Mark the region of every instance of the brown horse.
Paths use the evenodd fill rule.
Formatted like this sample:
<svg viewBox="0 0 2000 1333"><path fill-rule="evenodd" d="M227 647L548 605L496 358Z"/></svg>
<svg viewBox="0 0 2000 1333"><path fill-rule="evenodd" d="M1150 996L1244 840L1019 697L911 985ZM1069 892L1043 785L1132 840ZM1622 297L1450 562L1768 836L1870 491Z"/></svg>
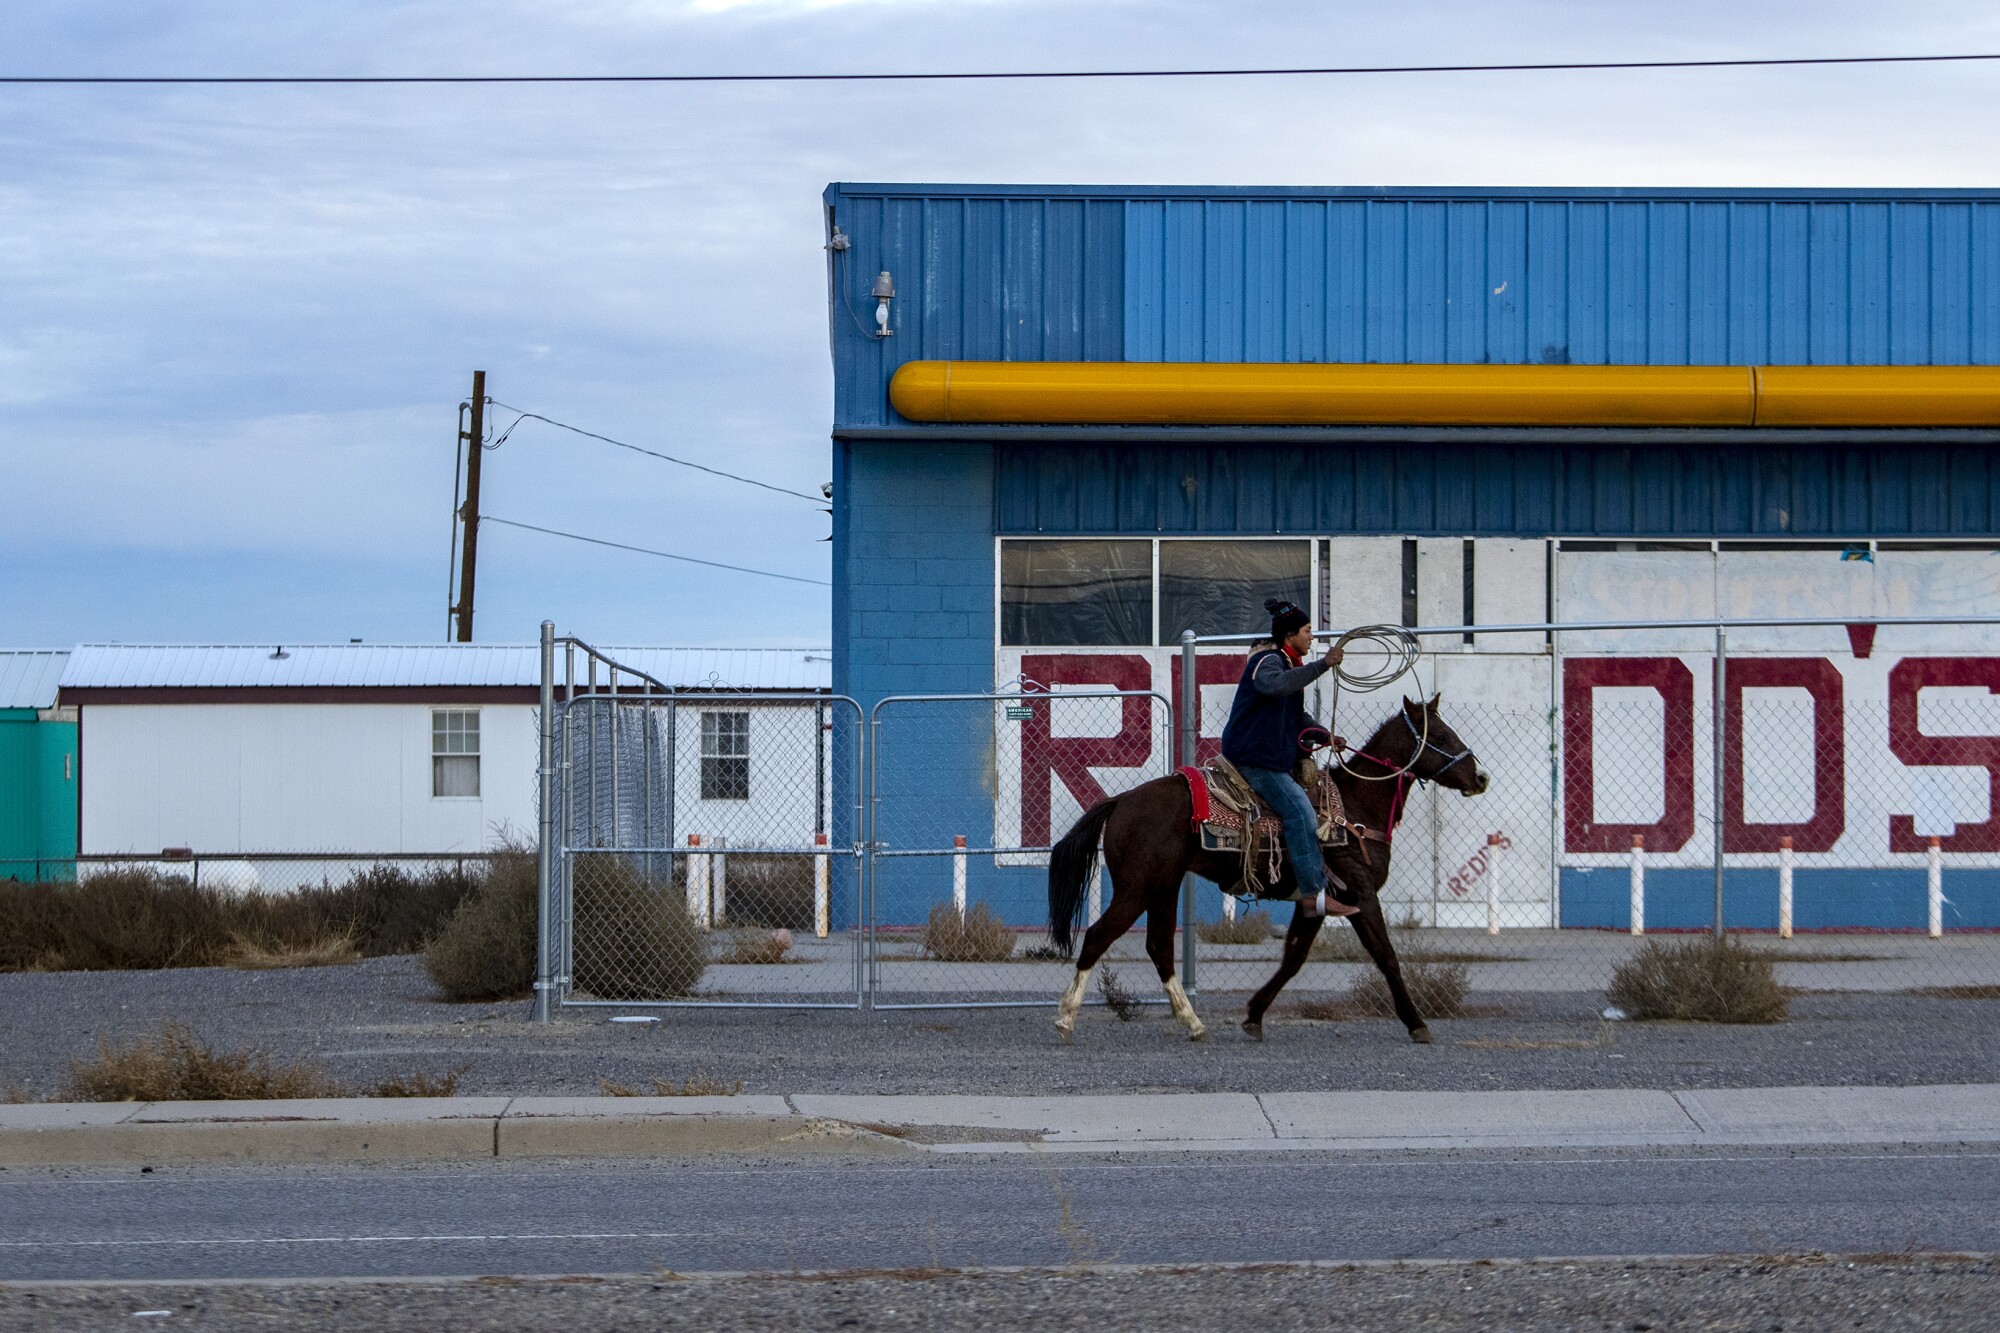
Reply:
<svg viewBox="0 0 2000 1333"><path fill-rule="evenodd" d="M1154 780L1093 806L1052 849L1049 872L1050 925L1054 944L1067 954L1102 838L1106 868L1114 889L1111 903L1085 933L1074 976L1058 1007L1057 1027L1065 1041L1071 1037L1091 971L1109 947L1144 914L1148 917L1147 946L1173 1010L1193 1041L1208 1035L1175 972L1174 944L1180 885L1188 871L1220 884L1240 879L1240 854L1204 851L1192 823L1193 805L1186 781L1175 775ZM1369 832L1327 852L1327 863L1348 889L1337 896L1362 910L1349 919L1386 981L1399 1017L1416 1043L1432 1039L1404 984L1377 894L1387 876L1393 834L1414 783L1429 780L1469 797L1485 792L1491 779L1472 752L1438 714L1438 695L1423 705L1410 699L1333 773L1350 820ZM1325 918L1295 905L1279 968L1249 1002L1243 1030L1261 1041L1263 1017L1279 992L1303 965ZM1295 879L1289 863L1272 896L1283 897L1294 891Z"/></svg>

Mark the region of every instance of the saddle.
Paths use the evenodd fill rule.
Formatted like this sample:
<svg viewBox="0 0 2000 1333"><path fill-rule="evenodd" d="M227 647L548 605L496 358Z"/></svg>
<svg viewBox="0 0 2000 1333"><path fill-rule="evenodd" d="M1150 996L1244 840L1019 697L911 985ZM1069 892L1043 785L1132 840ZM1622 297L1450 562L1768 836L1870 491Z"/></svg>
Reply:
<svg viewBox="0 0 2000 1333"><path fill-rule="evenodd" d="M1266 810L1239 771L1224 757L1217 755L1200 768L1184 767L1178 771L1188 783L1194 808L1193 822L1203 850L1241 856L1242 874L1238 884L1227 891L1238 897L1260 898L1280 882L1284 866L1283 820ZM1331 771L1302 756L1295 767L1294 776L1305 789L1318 816L1318 837L1323 848L1347 846L1352 838L1366 861L1365 842L1371 831L1350 821Z"/></svg>

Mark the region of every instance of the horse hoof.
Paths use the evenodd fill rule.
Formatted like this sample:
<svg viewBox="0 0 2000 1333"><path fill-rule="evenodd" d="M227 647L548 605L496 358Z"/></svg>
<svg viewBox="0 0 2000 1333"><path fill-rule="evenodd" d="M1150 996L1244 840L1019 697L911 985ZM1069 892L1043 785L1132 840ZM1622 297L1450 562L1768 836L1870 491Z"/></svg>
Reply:
<svg viewBox="0 0 2000 1333"><path fill-rule="evenodd" d="M1428 1028L1424 1026L1420 1026L1410 1031L1411 1040L1417 1044L1433 1044L1433 1038Z"/></svg>
<svg viewBox="0 0 2000 1333"><path fill-rule="evenodd" d="M1246 1020L1242 1024L1242 1031L1253 1040L1260 1042L1264 1041L1264 1033L1261 1021Z"/></svg>
<svg viewBox="0 0 2000 1333"><path fill-rule="evenodd" d="M1073 1025L1058 1021L1056 1025L1057 1033L1061 1042L1066 1045L1073 1041Z"/></svg>
<svg viewBox="0 0 2000 1333"><path fill-rule="evenodd" d="M1209 1034L1205 1026L1197 1025L1189 1029L1189 1040L1193 1042L1202 1042L1207 1040Z"/></svg>

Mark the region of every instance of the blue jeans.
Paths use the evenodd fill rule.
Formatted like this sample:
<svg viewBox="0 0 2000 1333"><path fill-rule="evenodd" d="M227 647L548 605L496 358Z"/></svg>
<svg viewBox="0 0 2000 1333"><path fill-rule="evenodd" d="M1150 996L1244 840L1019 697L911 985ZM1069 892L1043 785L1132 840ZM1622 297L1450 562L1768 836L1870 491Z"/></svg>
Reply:
<svg viewBox="0 0 2000 1333"><path fill-rule="evenodd" d="M1238 769L1248 784L1283 821L1285 846L1301 889L1307 896L1327 888L1327 873L1317 834L1317 816L1304 790L1288 772L1240 764Z"/></svg>

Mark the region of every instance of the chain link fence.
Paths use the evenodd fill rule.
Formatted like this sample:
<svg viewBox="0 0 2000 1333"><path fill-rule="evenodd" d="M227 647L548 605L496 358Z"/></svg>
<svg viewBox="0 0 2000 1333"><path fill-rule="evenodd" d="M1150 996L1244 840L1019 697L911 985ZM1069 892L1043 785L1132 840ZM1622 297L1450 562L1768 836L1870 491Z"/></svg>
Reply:
<svg viewBox="0 0 2000 1333"><path fill-rule="evenodd" d="M854 1007L861 997L860 858L852 841L861 787L861 717L854 701L817 694L753 692L672 693L601 658L606 670L553 701L545 827L554 848L547 947L559 973L552 981L568 1004L729 1004Z"/></svg>
<svg viewBox="0 0 2000 1333"><path fill-rule="evenodd" d="M1416 784L1402 807L1381 902L1405 965L1440 976L1474 1006L1529 992L1596 1011L1616 969L1652 940L1726 931L1775 956L1779 981L1800 989L1896 991L2000 987L2000 660L1964 643L1929 652L1931 622L1883 622L1880 644L1845 627L1798 621L1727 644L1712 622L1642 627L1508 626L1505 652L1465 643L1462 629L1427 631L1414 678L1378 695L1343 694L1326 722L1358 744L1408 696L1441 695L1440 712L1492 776L1478 798ZM584 1004L703 1003L901 1007L1052 1004L1072 970L1047 942L1047 851L1093 803L1173 772L1181 752L1212 753L1235 674L1159 655L1154 690L1027 686L994 694L887 698L868 710L833 696L661 695L642 683L573 688L552 709L550 975L559 999ZM1239 904L1197 879L1177 952L1189 988L1232 1004L1275 971L1291 904ZM1331 920L1286 999L1343 993L1374 971L1347 924ZM1139 998L1158 996L1140 922L1108 956ZM1167 667L1203 685L1179 717ZM1112 898L1103 868L1087 892L1086 925ZM1241 660L1238 645L1193 644L1201 656ZM1955 634L2000 635L1975 617L1954 622Z"/></svg>
<svg viewBox="0 0 2000 1333"><path fill-rule="evenodd" d="M1173 771L1174 743L1171 704L1159 693L1059 687L977 696L893 697L872 709L869 732L868 987L874 1007L1043 1004L1066 984L1073 964L1048 944L1047 851L1092 805ZM1094 919L1111 893L1101 865L1088 890L1087 915ZM1132 934L1115 946L1112 961L1143 960L1142 937Z"/></svg>
<svg viewBox="0 0 2000 1333"><path fill-rule="evenodd" d="M153 854L122 853L81 855L64 858L0 858L0 878L29 883L63 884L117 872L135 871L213 889L230 896L295 894L309 889L337 889L362 876L385 875L415 880L441 875L477 878L498 852L381 852L338 850L283 851L198 851L194 849L169 849Z"/></svg>

